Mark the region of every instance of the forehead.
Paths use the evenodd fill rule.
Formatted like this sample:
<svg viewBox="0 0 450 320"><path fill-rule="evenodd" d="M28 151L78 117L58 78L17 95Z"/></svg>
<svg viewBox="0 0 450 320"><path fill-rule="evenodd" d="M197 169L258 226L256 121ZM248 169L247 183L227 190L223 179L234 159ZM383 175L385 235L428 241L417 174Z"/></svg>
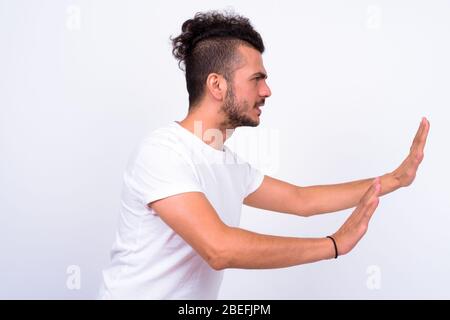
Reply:
<svg viewBox="0 0 450 320"><path fill-rule="evenodd" d="M255 73L261 72L266 74L266 71L264 67L261 53L257 50L251 47L245 45L241 45L237 48L240 55L241 60L239 66L236 70L236 74L239 74L244 76L248 75L249 76Z"/></svg>

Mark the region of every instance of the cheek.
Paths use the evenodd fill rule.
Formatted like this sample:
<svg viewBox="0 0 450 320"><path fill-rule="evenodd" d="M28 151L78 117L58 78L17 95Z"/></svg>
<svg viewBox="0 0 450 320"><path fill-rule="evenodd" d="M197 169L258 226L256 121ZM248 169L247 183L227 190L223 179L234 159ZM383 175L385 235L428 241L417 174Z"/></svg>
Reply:
<svg viewBox="0 0 450 320"><path fill-rule="evenodd" d="M248 112L252 110L254 106L254 103L251 103L248 99L244 99L240 105L243 111Z"/></svg>
<svg viewBox="0 0 450 320"><path fill-rule="evenodd" d="M259 87L255 84L253 84L241 89L239 93L239 97L240 97L242 101L247 101L251 103L252 101L256 101L258 98Z"/></svg>

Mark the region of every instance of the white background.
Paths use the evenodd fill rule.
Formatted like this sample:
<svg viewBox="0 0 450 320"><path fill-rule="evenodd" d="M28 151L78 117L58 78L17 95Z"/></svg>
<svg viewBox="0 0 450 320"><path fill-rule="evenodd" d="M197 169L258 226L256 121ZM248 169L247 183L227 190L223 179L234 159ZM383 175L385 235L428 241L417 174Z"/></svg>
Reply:
<svg viewBox="0 0 450 320"><path fill-rule="evenodd" d="M0 0L0 298L50 298L65 299L94 298L100 282L100 270L107 265L117 221L123 170L131 150L145 133L184 117L188 108L184 77L171 53L169 37L178 35L182 23L198 11L227 8L248 16L265 41L267 51L263 56L273 95L266 102L259 127L239 129L227 143L265 173L298 185L337 183L381 175L395 169L405 157L422 116L429 117L431 128L424 161L413 185L382 198L366 236L350 254L335 260L276 270L226 270L220 298L285 299L309 299L450 298L450 194L449 190L450 84L450 0L419 1L259 1L103 1L97 0L49 1ZM243 207L242 227L262 233L301 237L322 236L335 232L351 210L306 219Z"/></svg>

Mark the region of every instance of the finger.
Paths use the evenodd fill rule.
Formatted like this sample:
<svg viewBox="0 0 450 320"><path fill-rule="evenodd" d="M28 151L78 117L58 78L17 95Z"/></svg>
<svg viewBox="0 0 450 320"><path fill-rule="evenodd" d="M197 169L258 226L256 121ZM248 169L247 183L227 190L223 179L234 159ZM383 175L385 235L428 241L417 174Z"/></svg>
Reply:
<svg viewBox="0 0 450 320"><path fill-rule="evenodd" d="M422 153L423 153L426 143L430 126L429 122L425 117L425 123L423 131L421 136L421 140L420 149Z"/></svg>
<svg viewBox="0 0 450 320"><path fill-rule="evenodd" d="M370 199L374 197L374 196L378 196L379 192L381 188L380 181L380 177L376 177L373 181L371 185L361 199L361 203L364 205L366 203L370 201Z"/></svg>
<svg viewBox="0 0 450 320"><path fill-rule="evenodd" d="M356 224L357 223L359 222L373 199L378 197L381 189L380 178L378 177L373 180L373 181L371 185L363 196L355 209L352 213L350 219L355 219Z"/></svg>
<svg viewBox="0 0 450 320"><path fill-rule="evenodd" d="M357 206L353 212L349 219L356 219L358 222L361 218L361 216L366 209L365 207L369 205L372 198L374 197L378 197L381 187L380 182L380 178L378 177L373 180L373 181L371 185L367 190L366 192L361 198Z"/></svg>
<svg viewBox="0 0 450 320"><path fill-rule="evenodd" d="M358 212L355 212L353 219L352 219L355 226L362 226L366 230L369 222L375 211L379 203L379 199L378 196L376 196L372 198L371 197L370 201L364 203L364 205L360 208Z"/></svg>
<svg viewBox="0 0 450 320"><path fill-rule="evenodd" d="M422 160L424 155L424 150L426 143L429 130L429 124L428 120L424 117L424 127L419 138L419 139L414 147L412 148L411 153L414 155L415 159L419 160L419 164Z"/></svg>
<svg viewBox="0 0 450 320"><path fill-rule="evenodd" d="M418 129L414 138L414 141L420 140L419 139L423 131L423 129L425 125L425 118L423 117L421 121Z"/></svg>
<svg viewBox="0 0 450 320"><path fill-rule="evenodd" d="M410 151L420 157L423 153L427 138L429 129L429 124L428 120L424 117L422 119L421 125L413 142L413 144Z"/></svg>
<svg viewBox="0 0 450 320"><path fill-rule="evenodd" d="M361 223L368 225L369 222L373 215L375 211L378 206L379 202L379 198L377 197L375 197L365 208L363 215L362 213Z"/></svg>
<svg viewBox="0 0 450 320"><path fill-rule="evenodd" d="M425 124L424 119L426 118L422 118L421 122L414 138L413 141L412 145L410 149L412 151L416 148L419 143L423 133Z"/></svg>
<svg viewBox="0 0 450 320"><path fill-rule="evenodd" d="M362 224L366 223L367 215L371 216L374 210L373 206L378 204L378 198L381 187L380 180L378 176L373 182L371 186L370 186L358 205L347 220L345 225L354 226L354 228Z"/></svg>

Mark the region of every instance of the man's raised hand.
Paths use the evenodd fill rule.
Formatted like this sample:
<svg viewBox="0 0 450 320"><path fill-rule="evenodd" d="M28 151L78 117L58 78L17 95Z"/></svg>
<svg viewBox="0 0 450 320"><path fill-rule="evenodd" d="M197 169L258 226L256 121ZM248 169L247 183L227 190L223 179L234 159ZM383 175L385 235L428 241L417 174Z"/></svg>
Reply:
<svg viewBox="0 0 450 320"><path fill-rule="evenodd" d="M398 168L391 173L393 177L397 180L399 187L405 187L410 185L414 181L418 167L422 161L424 157L424 149L426 142L430 126L428 120L424 117L421 122L412 144L409 155L407 157Z"/></svg>
<svg viewBox="0 0 450 320"><path fill-rule="evenodd" d="M354 211L340 228L333 236L336 242L338 251L338 255L342 255L346 254L352 250L367 231L369 222L379 202L379 195L381 187L379 177L377 177L362 198Z"/></svg>

